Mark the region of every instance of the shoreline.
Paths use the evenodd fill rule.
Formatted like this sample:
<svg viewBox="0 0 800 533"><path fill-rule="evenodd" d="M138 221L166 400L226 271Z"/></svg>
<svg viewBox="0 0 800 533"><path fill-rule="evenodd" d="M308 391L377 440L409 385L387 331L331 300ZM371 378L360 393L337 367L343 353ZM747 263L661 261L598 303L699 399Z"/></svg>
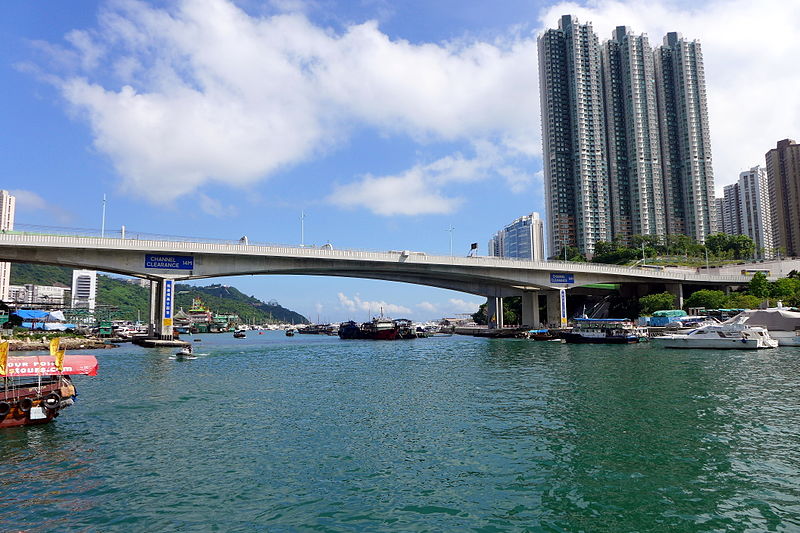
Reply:
<svg viewBox="0 0 800 533"><path fill-rule="evenodd" d="M62 349L71 351L81 349L100 349L115 348L119 345L113 344L106 344L103 340L95 338L62 338L60 344ZM39 341L15 338L6 339L9 343L9 351L44 351L49 353L49 340Z"/></svg>

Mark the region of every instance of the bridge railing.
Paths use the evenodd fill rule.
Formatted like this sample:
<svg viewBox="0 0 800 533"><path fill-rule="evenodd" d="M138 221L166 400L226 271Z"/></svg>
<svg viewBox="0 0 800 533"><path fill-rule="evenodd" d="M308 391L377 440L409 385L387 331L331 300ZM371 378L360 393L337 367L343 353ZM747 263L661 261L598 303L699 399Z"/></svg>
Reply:
<svg viewBox="0 0 800 533"><path fill-rule="evenodd" d="M80 244L85 239L92 239L92 246L115 248L150 248L155 251L162 250L196 252L280 254L286 256L395 261L406 261L410 263L428 263L493 267L530 268L578 273L613 274L680 281L684 280L699 279L740 282L744 276L738 275L715 275L704 272L681 269L662 269L654 270L643 267L562 261L534 261L523 259L502 258L482 256L466 257L431 255L423 252L403 250L385 251L375 251L333 248L330 244L319 246L296 246L281 244L255 243L244 240L206 239L152 234L119 230L101 232L93 229L59 228L44 226L18 225L19 230L3 232L8 235L17 235L32 243L67 244L69 239L79 239L73 245Z"/></svg>

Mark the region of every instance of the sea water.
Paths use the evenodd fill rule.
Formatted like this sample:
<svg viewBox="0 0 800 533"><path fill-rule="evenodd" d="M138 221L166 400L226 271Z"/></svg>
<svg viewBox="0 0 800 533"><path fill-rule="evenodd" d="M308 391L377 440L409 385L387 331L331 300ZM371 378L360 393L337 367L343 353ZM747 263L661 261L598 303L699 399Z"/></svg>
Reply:
<svg viewBox="0 0 800 533"><path fill-rule="evenodd" d="M398 341L344 341L331 337L249 332L247 339L234 339L230 334L194 336L195 361L170 360L173 350L145 349L130 345L94 352L101 364L98 377L75 377L79 400L50 425L0 430L0 531L67 531L800 531L800 348L754 351L664 350L652 344L618 346L446 337Z"/></svg>

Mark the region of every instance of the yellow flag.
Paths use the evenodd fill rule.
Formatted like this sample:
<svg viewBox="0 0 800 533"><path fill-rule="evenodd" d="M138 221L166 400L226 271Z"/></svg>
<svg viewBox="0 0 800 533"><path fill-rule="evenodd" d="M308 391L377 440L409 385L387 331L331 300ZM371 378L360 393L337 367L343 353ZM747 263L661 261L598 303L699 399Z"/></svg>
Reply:
<svg viewBox="0 0 800 533"><path fill-rule="evenodd" d="M0 344L0 375L5 375L7 372L7 359L8 355L9 345L8 341L2 341Z"/></svg>
<svg viewBox="0 0 800 533"><path fill-rule="evenodd" d="M55 359L55 366L60 372L63 371L63 359L65 354L65 350L60 350L56 352Z"/></svg>
<svg viewBox="0 0 800 533"><path fill-rule="evenodd" d="M50 340L49 350L50 348L50 355L54 357L55 357L59 349L60 345L60 339L59 337L55 337Z"/></svg>
<svg viewBox="0 0 800 533"><path fill-rule="evenodd" d="M65 350L60 350L60 338L56 337L51 339L50 344L50 354L54 357L55 361L55 366L59 371L63 371L63 361Z"/></svg>

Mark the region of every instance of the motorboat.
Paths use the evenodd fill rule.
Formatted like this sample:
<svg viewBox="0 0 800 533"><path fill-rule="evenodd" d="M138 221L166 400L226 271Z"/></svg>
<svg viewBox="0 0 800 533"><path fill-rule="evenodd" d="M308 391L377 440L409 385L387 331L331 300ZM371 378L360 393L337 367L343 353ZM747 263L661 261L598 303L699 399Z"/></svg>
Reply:
<svg viewBox="0 0 800 533"><path fill-rule="evenodd" d="M687 333L671 334L660 336L653 339L658 345L667 348L742 349L746 350L757 349L774 348L778 346L778 341L770 337L769 331L763 327L747 325L748 317L738 317L721 324L713 324L702 326Z"/></svg>
<svg viewBox="0 0 800 533"><path fill-rule="evenodd" d="M233 337L236 338L246 338L246 333L244 329L238 329L233 332Z"/></svg>
<svg viewBox="0 0 800 533"><path fill-rule="evenodd" d="M778 307L762 309L746 310L730 320L732 321L741 318L746 318L747 325L761 327L767 329L771 338L777 340L780 346L789 346L800 347L800 312L790 310L781 306L779 301Z"/></svg>
<svg viewBox="0 0 800 533"><path fill-rule="evenodd" d="M647 339L646 331L634 324L631 320L622 318L607 318L603 319L585 318L579 318L574 321L573 329L562 333L563 339L568 343L628 344L641 342Z"/></svg>
<svg viewBox="0 0 800 533"><path fill-rule="evenodd" d="M76 394L75 387L71 380L71 375L97 375L98 363L94 356L84 355L64 355L61 368L57 369L54 356L30 356L8 357L5 366L5 373L0 375L0 428L41 424L48 423L58 416L62 409L72 405Z"/></svg>
<svg viewBox="0 0 800 533"><path fill-rule="evenodd" d="M192 346L188 345L180 349L175 355L176 358L182 359L196 358L194 355Z"/></svg>

